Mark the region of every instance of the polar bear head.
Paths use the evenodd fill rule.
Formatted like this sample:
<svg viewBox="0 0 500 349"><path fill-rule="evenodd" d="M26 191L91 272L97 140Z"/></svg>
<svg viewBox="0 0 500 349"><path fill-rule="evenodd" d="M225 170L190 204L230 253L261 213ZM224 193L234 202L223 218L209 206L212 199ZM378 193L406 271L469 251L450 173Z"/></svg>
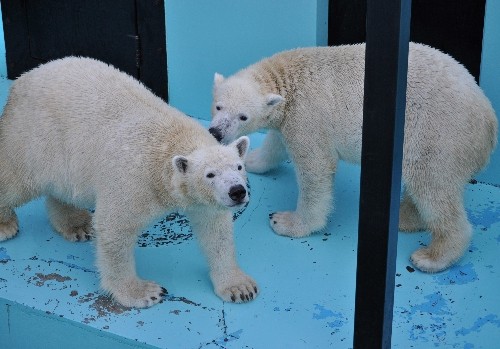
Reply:
<svg viewBox="0 0 500 349"><path fill-rule="evenodd" d="M277 106L283 102L284 98L278 94L268 93L262 93L259 83L254 80L251 76L243 74L237 74L226 79L221 75L216 73L214 77L214 82L212 112L212 120L209 130L212 135L219 141L225 143L229 142L242 135L249 134L255 131L269 127Z"/></svg>
<svg viewBox="0 0 500 349"><path fill-rule="evenodd" d="M231 207L237 208L247 204L249 197L247 186L247 178L244 166L244 159L249 147L249 140L247 136L242 136L227 146L219 144L199 148L187 156L177 155L172 158L172 165L174 169L173 181L175 190L182 196L184 202L189 205L205 205Z"/></svg>

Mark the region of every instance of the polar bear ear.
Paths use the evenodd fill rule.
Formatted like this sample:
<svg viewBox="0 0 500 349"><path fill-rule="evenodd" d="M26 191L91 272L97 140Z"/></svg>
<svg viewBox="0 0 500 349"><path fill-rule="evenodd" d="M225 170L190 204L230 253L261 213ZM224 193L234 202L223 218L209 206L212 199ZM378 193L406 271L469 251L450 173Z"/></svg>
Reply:
<svg viewBox="0 0 500 349"><path fill-rule="evenodd" d="M224 76L222 74L216 73L214 75L214 86L215 86L219 85L223 80L224 82Z"/></svg>
<svg viewBox="0 0 500 349"><path fill-rule="evenodd" d="M182 156L175 156L172 160L172 164L174 168L175 169L179 172L184 174L185 172L186 174L188 164L188 160L186 157Z"/></svg>
<svg viewBox="0 0 500 349"><path fill-rule="evenodd" d="M274 106L280 104L284 99L281 95L275 94L268 94L266 97L266 102L267 106Z"/></svg>
<svg viewBox="0 0 500 349"><path fill-rule="evenodd" d="M249 138L246 136L242 136L233 142L232 145L234 145L238 151L239 156L243 159L246 155L249 148L250 142Z"/></svg>

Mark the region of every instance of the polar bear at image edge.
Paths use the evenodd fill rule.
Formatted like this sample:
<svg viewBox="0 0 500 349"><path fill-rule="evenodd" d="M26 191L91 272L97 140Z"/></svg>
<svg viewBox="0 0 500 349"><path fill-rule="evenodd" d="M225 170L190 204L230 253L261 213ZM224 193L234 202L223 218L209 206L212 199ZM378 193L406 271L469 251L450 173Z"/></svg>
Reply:
<svg viewBox="0 0 500 349"><path fill-rule="evenodd" d="M269 130L261 147L249 153L245 161L248 172L263 173L275 167L288 157L294 162L299 191L296 211L276 212L270 216L270 225L277 234L294 237L306 236L325 227L333 205L333 181L338 161L342 160L352 163L360 163L362 132L364 67L365 44L330 47L303 48L279 53L252 65L227 78L215 73L210 131L219 140L226 143L242 135L262 129ZM497 119L489 101L466 69L450 56L426 45L410 43L407 84L405 133L403 163L403 180L404 188L400 209L400 231L428 230L432 235L430 244L415 251L410 258L416 267L427 272L437 272L445 269L460 259L470 242L472 230L465 211L463 195L465 186L473 175L485 167L497 141Z"/></svg>
<svg viewBox="0 0 500 349"><path fill-rule="evenodd" d="M18 231L18 222L14 209L35 197L45 196L50 221L55 230L70 241L87 240L94 234L98 269L102 288L124 306L147 307L160 302L166 294L167 290L154 282L142 280L136 274L134 249L138 233L154 220L163 217L169 211L179 211L186 214L208 260L210 275L216 294L226 301L245 302L254 298L258 292L256 282L239 268L236 260L231 209L245 206L249 199L244 161L249 145L248 137L242 137L227 146L221 145L196 121L168 105L133 78L104 63L91 59L70 57L47 63L24 74L13 83L0 123L0 241L14 237ZM88 208L96 208L92 216Z"/></svg>

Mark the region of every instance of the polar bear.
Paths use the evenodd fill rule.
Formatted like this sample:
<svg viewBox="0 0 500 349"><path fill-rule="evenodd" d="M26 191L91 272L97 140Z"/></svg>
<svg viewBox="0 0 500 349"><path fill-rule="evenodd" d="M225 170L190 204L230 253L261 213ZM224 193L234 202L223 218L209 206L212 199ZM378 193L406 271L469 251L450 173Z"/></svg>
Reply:
<svg viewBox="0 0 500 349"><path fill-rule="evenodd" d="M339 159L359 164L361 155L364 67L365 44L332 47L303 48L280 53L252 65L227 78L216 73L214 79L212 119L209 131L223 143L263 128L269 130L261 148L249 153L246 159L247 172L263 173L275 167L289 156L294 163L299 190L297 206L295 212L280 212L270 215L270 224L277 234L294 237L306 236L325 227L332 204L333 179ZM463 201L464 187L474 174L486 165L497 140L497 119L490 103L467 70L451 57L429 46L411 43L409 53L403 168L404 189L400 209L400 231L429 230L432 234L431 244L412 253L411 259L416 267L427 272L436 272L446 269L462 256L470 241L472 229L467 219Z"/></svg>
<svg viewBox="0 0 500 349"><path fill-rule="evenodd" d="M220 145L200 124L165 103L133 78L108 65L93 59L70 57L50 62L24 74L13 83L0 125L0 241L10 238L17 234L18 224L14 208L38 196L45 195L50 220L54 228L68 240L86 240L94 230L101 287L125 307L148 307L160 302L167 291L156 283L142 280L137 276L133 252L138 232L170 210L179 210L187 215L193 230L197 234L208 260L211 278L216 294L225 301L245 302L254 298L258 292L256 282L241 270L236 261L233 234L232 208L240 207L248 202L247 180L243 161L249 145L248 137L242 137L227 146ZM95 211L92 218L87 209L93 207Z"/></svg>

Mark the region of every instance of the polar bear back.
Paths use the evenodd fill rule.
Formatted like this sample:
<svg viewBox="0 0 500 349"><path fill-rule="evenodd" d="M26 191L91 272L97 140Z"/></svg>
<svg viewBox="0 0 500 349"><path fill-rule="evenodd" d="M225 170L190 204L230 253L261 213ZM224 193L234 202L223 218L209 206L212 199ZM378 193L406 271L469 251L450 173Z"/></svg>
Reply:
<svg viewBox="0 0 500 349"><path fill-rule="evenodd" d="M85 197L79 198L84 206L94 200L92 193L102 183L109 185L110 181L103 178L116 177L124 182L139 178L157 178L166 166L158 166L158 160L168 165L172 156L191 153L196 147L218 143L195 121L168 105L133 78L104 63L88 58L69 57L51 62L24 74L13 83L7 104L0 120L0 145L4 150L2 164L39 181L38 185L45 187L51 183L57 183L58 188L50 188L60 197L77 198L85 192Z"/></svg>
<svg viewBox="0 0 500 349"><path fill-rule="evenodd" d="M253 82L261 94L276 93L284 97L282 130L285 134L312 135L329 144L338 158L355 163L360 162L363 107L365 44L330 47L312 47L282 52L248 67L236 74L234 78ZM474 173L486 164L490 154L496 143L497 122L492 106L473 78L463 66L450 56L426 45L410 43L408 70L405 139L405 160L423 156L431 149L440 148L440 155L433 158L436 163L453 162L458 157L467 157L471 166L462 172Z"/></svg>
<svg viewBox="0 0 500 349"><path fill-rule="evenodd" d="M491 153L497 142L497 118L490 102L472 76L465 67L450 56L428 46L417 44L411 44L410 49L407 85L405 137L405 162L408 163L417 159L429 159L430 152L435 169L444 168L448 169L451 177L462 174L470 176L482 169L488 162Z"/></svg>

